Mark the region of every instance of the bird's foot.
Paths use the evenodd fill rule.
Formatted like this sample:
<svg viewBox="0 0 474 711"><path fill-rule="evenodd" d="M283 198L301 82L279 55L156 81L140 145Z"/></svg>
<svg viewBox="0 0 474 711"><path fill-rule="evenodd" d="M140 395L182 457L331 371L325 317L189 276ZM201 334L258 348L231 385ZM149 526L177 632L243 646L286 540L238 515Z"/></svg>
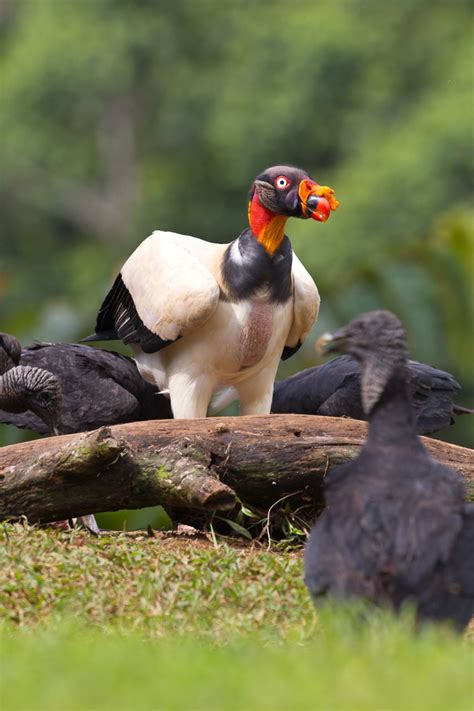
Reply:
<svg viewBox="0 0 474 711"><path fill-rule="evenodd" d="M91 515L87 515L75 518L69 519L69 524L70 528L83 528L87 530L91 533L96 536L100 535L101 531L95 519L94 515L90 514Z"/></svg>

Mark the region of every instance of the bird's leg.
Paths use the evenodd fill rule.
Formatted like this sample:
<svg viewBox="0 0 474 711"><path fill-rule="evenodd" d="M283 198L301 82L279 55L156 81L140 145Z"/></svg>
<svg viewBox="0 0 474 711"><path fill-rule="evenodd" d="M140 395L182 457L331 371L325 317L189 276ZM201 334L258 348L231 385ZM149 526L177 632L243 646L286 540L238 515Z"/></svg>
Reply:
<svg viewBox="0 0 474 711"><path fill-rule="evenodd" d="M62 520L50 522L44 525L50 528L65 530L70 530L76 528L82 528L87 530L94 535L99 536L101 532L93 514L71 518L66 520Z"/></svg>
<svg viewBox="0 0 474 711"><path fill-rule="evenodd" d="M270 378L266 372L263 376L237 385L240 398L240 415L265 415L270 413L273 394L273 378Z"/></svg>
<svg viewBox="0 0 474 711"><path fill-rule="evenodd" d="M91 533L96 536L100 535L100 529L95 518L93 514L90 514L75 518L69 520L69 525L73 528L78 527L83 528L87 530Z"/></svg>
<svg viewBox="0 0 474 711"><path fill-rule="evenodd" d="M214 383L208 378L203 376L194 378L186 374L176 374L171 377L169 381L169 388L172 411L175 419L185 419L207 417L207 411L212 394Z"/></svg>

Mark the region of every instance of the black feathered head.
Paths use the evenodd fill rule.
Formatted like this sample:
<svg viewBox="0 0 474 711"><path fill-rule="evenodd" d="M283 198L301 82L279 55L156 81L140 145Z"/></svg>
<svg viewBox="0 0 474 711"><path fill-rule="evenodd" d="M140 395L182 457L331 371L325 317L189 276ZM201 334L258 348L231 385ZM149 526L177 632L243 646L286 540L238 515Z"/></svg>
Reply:
<svg viewBox="0 0 474 711"><path fill-rule="evenodd" d="M405 371L408 354L405 331L399 319L391 311L379 310L366 313L354 319L346 326L332 333L323 335L317 342L318 351L325 353L346 353L351 355L361 363L361 398L365 413L368 415L380 398L389 380L395 373Z"/></svg>
<svg viewBox="0 0 474 711"><path fill-rule="evenodd" d="M18 400L18 405L30 410L36 414L47 426L50 434L59 434L59 419L61 399L61 390L59 382L55 375L41 368L26 366L17 366L6 373L9 379L14 385Z"/></svg>

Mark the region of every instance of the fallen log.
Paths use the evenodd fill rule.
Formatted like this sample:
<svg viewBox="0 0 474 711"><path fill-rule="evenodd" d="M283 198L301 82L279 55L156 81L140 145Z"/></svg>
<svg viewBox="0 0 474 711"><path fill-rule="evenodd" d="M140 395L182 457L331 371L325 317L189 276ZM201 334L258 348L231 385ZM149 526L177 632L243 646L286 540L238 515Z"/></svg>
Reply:
<svg viewBox="0 0 474 711"><path fill-rule="evenodd" d="M175 511L230 511L236 507L237 499L260 510L267 510L282 498L291 498L292 507L309 506L313 511L322 505L322 481L330 469L355 457L366 437L367 423L349 419L299 415L272 415L263 417L230 417L195 420L164 420L122 424L85 433L55 437L4 447L0 451L0 519L16 519L25 515L30 522L44 522L123 508L136 508L160 504ZM424 437L424 444L435 458L459 471L464 477L470 496L474 500L474 463L471 450Z"/></svg>
<svg viewBox="0 0 474 711"><path fill-rule="evenodd" d="M125 440L112 434L109 428L104 427L94 431L65 437L57 437L40 440L47 448L30 447L31 443L1 449L2 461L0 465L0 519L13 519L25 516L32 523L59 520L101 511L125 508L138 508L155 504L173 507L216 511L232 509L236 501L234 492L210 473L202 462L184 452L164 447L152 454L136 457ZM10 461L11 452L18 454Z"/></svg>

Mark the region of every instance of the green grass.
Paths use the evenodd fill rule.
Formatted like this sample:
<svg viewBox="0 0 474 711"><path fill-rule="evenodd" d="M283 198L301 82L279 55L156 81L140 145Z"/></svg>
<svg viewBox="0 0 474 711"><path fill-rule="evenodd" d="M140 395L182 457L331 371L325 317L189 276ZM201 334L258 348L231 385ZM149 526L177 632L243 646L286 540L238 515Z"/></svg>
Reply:
<svg viewBox="0 0 474 711"><path fill-rule="evenodd" d="M345 710L370 709L417 710L432 709L466 711L472 708L472 655L463 643L448 636L426 633L413 640L405 626L380 619L378 624L368 625L362 633L351 634L350 625L317 635L314 640L303 645L291 642L284 645L265 642L260 637L233 639L224 645L188 636L149 640L137 632L124 635L114 630L83 630L70 623L47 631L20 633L4 638L5 658L2 664L3 709L82 709L210 709L218 711L254 709L284 709Z"/></svg>
<svg viewBox="0 0 474 711"><path fill-rule="evenodd" d="M250 633L259 628L273 636L276 624L281 639L286 639L287 632L297 630L301 639L306 638L314 626L315 615L302 580L301 556L298 552L281 555L254 547L235 548L224 544L216 548L205 539L178 540L161 536L153 538L120 534L94 538L82 531L63 532L5 525L0 527L0 616L21 626L33 626L63 617L73 617L93 625L113 625L121 629L137 628L150 635L193 633L216 640L226 640L230 635Z"/></svg>
<svg viewBox="0 0 474 711"><path fill-rule="evenodd" d="M56 711L131 709L246 711L290 709L362 711L417 710L472 711L474 695L474 656L472 643L447 631L428 628L415 636L408 616L398 621L380 613L361 623L347 610L327 610L316 616L303 584L301 553L209 544L201 539L186 541L171 538L116 535L93 540L81 532L66 533L11 525L0 526L0 588L1 644L0 703L1 710Z"/></svg>

